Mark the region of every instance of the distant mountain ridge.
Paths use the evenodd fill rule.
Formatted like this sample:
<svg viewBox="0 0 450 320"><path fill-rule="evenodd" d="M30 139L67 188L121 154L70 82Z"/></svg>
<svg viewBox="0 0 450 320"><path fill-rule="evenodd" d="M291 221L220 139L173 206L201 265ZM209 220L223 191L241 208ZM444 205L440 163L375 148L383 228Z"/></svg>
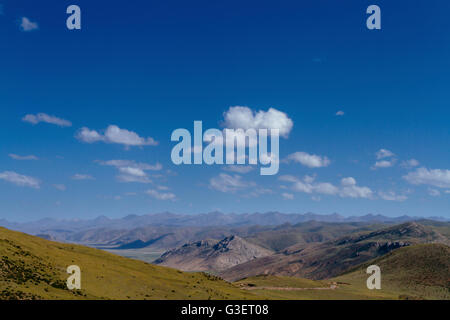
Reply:
<svg viewBox="0 0 450 320"><path fill-rule="evenodd" d="M10 222L4 219L0 219L0 225L7 228L32 234L47 234L55 238L64 239L70 234L93 229L126 230L137 228L144 226L171 227L196 227L223 226L232 227L256 225L265 226L271 226L280 225L286 223L295 224L309 221L332 222L362 222L385 223L399 223L424 219L423 217L412 217L408 216L390 217L379 215L369 214L361 216L355 216L345 217L336 213L327 215L308 213L301 214L295 213L265 212L267 213L241 213L243 214L214 212L189 215L183 214L176 214L168 212L163 213L140 215L129 215L125 217L113 219L103 216L88 220L75 219L71 220L62 220L47 218L35 221L20 223ZM450 221L450 219L441 217L428 217L428 219L439 221Z"/></svg>

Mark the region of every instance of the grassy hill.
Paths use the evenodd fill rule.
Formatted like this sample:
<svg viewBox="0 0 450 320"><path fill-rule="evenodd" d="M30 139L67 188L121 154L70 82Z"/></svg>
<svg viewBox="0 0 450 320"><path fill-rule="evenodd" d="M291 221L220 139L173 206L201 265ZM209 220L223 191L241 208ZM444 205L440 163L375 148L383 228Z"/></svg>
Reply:
<svg viewBox="0 0 450 320"><path fill-rule="evenodd" d="M329 241L333 239L357 232L372 231L384 227L385 225L378 224L356 223L337 223L313 221L310 221L293 225L287 224L274 227L267 230L262 230L249 235L245 237L246 240L273 251L281 251L293 245L305 245L313 243L319 243Z"/></svg>
<svg viewBox="0 0 450 320"><path fill-rule="evenodd" d="M381 290L375 290L381 292L387 292L402 299L450 299L450 247L443 244L420 244L395 250L381 257L366 263L332 280L348 284L343 286L347 286L353 288L355 292L365 291L366 286L365 282L368 276L365 269L370 265L374 264L379 266L381 270Z"/></svg>
<svg viewBox="0 0 450 320"><path fill-rule="evenodd" d="M231 268L220 273L222 278L233 281L258 275L292 276L317 280L331 278L339 275L351 268L386 254L391 251L403 247L423 243L449 243L448 239L433 229L414 222L406 223L370 232L354 234L325 242L306 245L301 244L292 246L279 253L269 256L255 259Z"/></svg>
<svg viewBox="0 0 450 320"><path fill-rule="evenodd" d="M241 290L233 285L214 277L201 273L185 273L169 268L151 265L147 263L118 256L99 250L82 246L53 242L29 235L0 228L0 299L250 299L255 297L252 293ZM66 289L66 270L68 265L78 265L81 269L82 291L70 291Z"/></svg>

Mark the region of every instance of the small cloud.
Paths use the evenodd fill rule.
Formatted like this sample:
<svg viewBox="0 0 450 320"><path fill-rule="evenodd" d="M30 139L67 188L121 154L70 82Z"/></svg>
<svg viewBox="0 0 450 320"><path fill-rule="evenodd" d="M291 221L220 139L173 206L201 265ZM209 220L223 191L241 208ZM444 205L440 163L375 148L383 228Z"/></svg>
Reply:
<svg viewBox="0 0 450 320"><path fill-rule="evenodd" d="M69 127L73 125L70 121L53 116L43 113L38 113L40 114L32 115L34 114L29 114L25 115L22 119L22 121L30 123L35 125L41 122L52 124L62 127Z"/></svg>
<svg viewBox="0 0 450 320"><path fill-rule="evenodd" d="M11 171L0 172L0 180L8 181L9 182L14 184L18 186L36 188L34 189L39 189L40 187L40 183L38 179L28 176L19 174L15 172Z"/></svg>
<svg viewBox="0 0 450 320"><path fill-rule="evenodd" d="M339 187L327 182L315 182L315 177L306 175L303 179L299 179L293 176L286 175L280 177L279 180L293 183L291 188L293 191L300 192L311 194L337 195L343 198L362 198L373 199L373 192L370 188L366 187L362 187L358 186L356 180L352 177L348 177L341 179L341 186Z"/></svg>
<svg viewBox="0 0 450 320"><path fill-rule="evenodd" d="M64 191L66 190L66 186L63 184L54 184L53 187L60 191Z"/></svg>
<svg viewBox="0 0 450 320"><path fill-rule="evenodd" d="M240 190L244 190L255 185L253 183L249 183L243 180L241 176L237 175L231 175L222 173L217 176L210 179L210 184L209 184L211 188L221 192L228 193L234 193Z"/></svg>
<svg viewBox="0 0 450 320"><path fill-rule="evenodd" d="M433 189L430 188L429 190L428 188L428 192L430 196L437 197L441 195L440 191L439 190Z"/></svg>
<svg viewBox="0 0 450 320"><path fill-rule="evenodd" d="M286 159L287 161L291 161L299 163L310 168L314 168L327 167L332 162L327 158L328 157L311 154L309 154L305 152L296 152L294 153L289 155Z"/></svg>
<svg viewBox="0 0 450 320"><path fill-rule="evenodd" d="M159 171L163 168L161 164L157 163L153 165L145 163L139 163L132 160L111 160L107 161L97 161L102 165L115 167L119 172L117 179L121 182L129 183L133 182L140 183L150 183L153 181L150 180L146 171Z"/></svg>
<svg viewBox="0 0 450 320"><path fill-rule="evenodd" d="M338 116L343 116L345 114L344 111L340 110L338 111L337 111L335 115Z"/></svg>
<svg viewBox="0 0 450 320"><path fill-rule="evenodd" d="M374 170L378 168L386 168L393 167L396 162L396 159L393 159L389 160L383 160L377 161L371 169Z"/></svg>
<svg viewBox="0 0 450 320"><path fill-rule="evenodd" d="M3 5L1 3L0 5L0 15L3 15L4 13Z"/></svg>
<svg viewBox="0 0 450 320"><path fill-rule="evenodd" d="M419 166L419 164L420 164L418 160L414 159L408 159L410 160L406 160L401 163L401 166L405 168L410 168L408 169Z"/></svg>
<svg viewBox="0 0 450 320"><path fill-rule="evenodd" d="M381 199L389 201L397 201L402 202L408 199L409 198L405 195L397 195L395 192L391 191L386 192L380 191L379 190L378 194Z"/></svg>
<svg viewBox="0 0 450 320"><path fill-rule="evenodd" d="M168 192L160 192L156 190L152 189L150 189L146 191L146 195L147 194L156 199L161 200L168 200L172 201L176 200L176 195L172 193Z"/></svg>
<svg viewBox="0 0 450 320"><path fill-rule="evenodd" d="M73 180L95 180L91 175L85 174L78 174L78 173L73 176L72 177Z"/></svg>
<svg viewBox="0 0 450 320"><path fill-rule="evenodd" d="M95 130L92 130L86 127L81 128L77 134L76 138L81 141L87 143L103 142L108 143L121 144L127 147L136 146L155 146L160 144L151 137L146 138L140 137L137 133L124 129L122 129L115 125L111 125L106 128L104 135Z"/></svg>
<svg viewBox="0 0 450 320"><path fill-rule="evenodd" d="M376 155L377 159L382 159L395 156L396 155L392 152L386 149L380 149L380 150L376 152Z"/></svg>
<svg viewBox="0 0 450 320"><path fill-rule="evenodd" d="M38 160L38 157L34 156L35 155L30 155L22 156L15 154L9 154L9 157L15 160L19 160L23 161L30 160Z"/></svg>
<svg viewBox="0 0 450 320"><path fill-rule="evenodd" d="M294 195L290 193L283 193L281 194L284 200L292 200L294 199Z"/></svg>
<svg viewBox="0 0 450 320"><path fill-rule="evenodd" d="M38 23L30 21L27 17L22 17L21 19L20 28L22 31L27 32L39 29Z"/></svg>

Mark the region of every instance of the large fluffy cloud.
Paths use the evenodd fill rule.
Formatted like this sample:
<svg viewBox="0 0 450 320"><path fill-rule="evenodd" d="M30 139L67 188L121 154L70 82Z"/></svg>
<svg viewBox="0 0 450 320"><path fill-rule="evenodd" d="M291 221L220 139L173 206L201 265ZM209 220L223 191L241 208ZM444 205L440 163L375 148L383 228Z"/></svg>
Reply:
<svg viewBox="0 0 450 320"><path fill-rule="evenodd" d="M429 169L422 167L417 169L414 171L410 172L406 175L402 177L410 183L416 185L429 185L441 188L450 188L450 170L440 169Z"/></svg>
<svg viewBox="0 0 450 320"><path fill-rule="evenodd" d="M232 106L224 114L224 126L231 129L242 129L246 130L251 128L254 129L279 129L280 136L287 138L293 126L293 122L285 113L271 107L268 111L259 110L261 111L254 111L247 107L241 106Z"/></svg>
<svg viewBox="0 0 450 320"><path fill-rule="evenodd" d="M8 181L9 182L19 186L28 187L39 189L40 187L40 182L38 179L11 171L5 171L0 173L0 180Z"/></svg>
<svg viewBox="0 0 450 320"><path fill-rule="evenodd" d="M310 168L315 168L326 167L330 164L330 160L326 157L313 154L309 154L305 152L296 152L294 153L289 155L286 159L287 161L291 161L299 163Z"/></svg>
<svg viewBox="0 0 450 320"><path fill-rule="evenodd" d="M42 122L56 125L62 127L69 127L73 125L70 121L43 113L39 113L35 115L31 114L29 114L25 115L22 119L22 121L34 124L37 124Z"/></svg>
<svg viewBox="0 0 450 320"><path fill-rule="evenodd" d="M87 143L92 143L102 141L102 142L120 144L127 146L125 147L136 146L154 146L159 145L157 141L150 137L147 138L141 137L135 132L124 129L122 129L115 125L109 125L103 134L95 130L92 130L86 127L81 128L77 134L76 137L80 140Z"/></svg>

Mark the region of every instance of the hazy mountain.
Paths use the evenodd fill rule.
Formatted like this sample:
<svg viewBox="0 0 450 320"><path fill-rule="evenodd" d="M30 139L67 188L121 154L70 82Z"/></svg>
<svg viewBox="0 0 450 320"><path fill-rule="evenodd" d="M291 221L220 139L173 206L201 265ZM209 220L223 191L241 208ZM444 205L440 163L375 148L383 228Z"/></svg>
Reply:
<svg viewBox="0 0 450 320"><path fill-rule="evenodd" d="M370 214L362 216L345 217L338 214L322 215L311 213L300 214L294 213L289 214L276 212L240 214L215 212L191 215L176 214L166 212L162 213L143 215L131 215L121 218L113 219L103 216L88 220L72 219L74 220L60 220L47 218L31 222L19 223L9 222L5 220L0 220L0 225L11 229L33 234L47 234L59 240L78 241L75 237L81 237L77 233L98 229L95 233L107 230L116 230L114 236L108 235L108 239L102 240L100 242L109 242L115 240L113 238L125 230L129 230L149 226L160 227L236 227L257 225L262 226L274 226L287 223L292 224L296 224L309 221L330 222L341 222L388 223L398 223L418 220L422 218L405 216L397 217L388 217L380 215L374 215ZM437 217L431 220L448 221L448 219Z"/></svg>
<svg viewBox="0 0 450 320"><path fill-rule="evenodd" d="M219 241L209 239L185 244L181 247L166 252L158 259L153 263L179 269L185 271L201 271L218 272L260 257L271 255L273 252L248 242L241 238L233 235Z"/></svg>
<svg viewBox="0 0 450 320"><path fill-rule="evenodd" d="M313 279L323 279L336 276L352 267L387 253L395 249L419 243L449 243L449 239L430 227L410 222L375 231L346 236L335 240L307 245L300 244L289 247L280 253L265 257L256 259L229 269L219 274L227 280L236 280L262 274L303 277Z"/></svg>

